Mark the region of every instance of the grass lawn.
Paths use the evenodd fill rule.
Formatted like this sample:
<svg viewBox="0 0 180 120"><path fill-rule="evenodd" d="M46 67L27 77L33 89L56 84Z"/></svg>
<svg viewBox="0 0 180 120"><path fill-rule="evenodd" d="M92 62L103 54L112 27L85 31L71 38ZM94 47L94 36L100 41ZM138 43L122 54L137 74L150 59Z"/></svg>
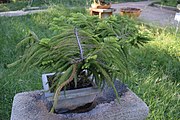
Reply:
<svg viewBox="0 0 180 120"><path fill-rule="evenodd" d="M155 39L147 44L143 47L139 49L132 49L132 54L134 57L134 63L131 64L131 68L132 76L130 77L130 81L127 82L131 89L146 102L150 109L150 113L148 119L151 120L176 120L180 119L180 115L179 111L180 107L180 97L179 93L180 89L180 43L179 38L180 36L176 38L173 34L164 30L160 32L156 32L154 36Z"/></svg>
<svg viewBox="0 0 180 120"><path fill-rule="evenodd" d="M39 13L34 15L30 15L19 17L0 17L0 43L1 41L0 48L0 100L0 120L6 120L10 119L10 114L14 95L19 92L26 91L34 90L38 90L42 89L41 79L41 75L39 71L35 68L27 73L23 74L21 73L17 74L13 74L13 73L16 69L17 68L8 69L4 68L5 64L13 62L16 58L16 44L21 40L27 35L29 30L33 31L37 34L39 38L50 37L54 34L53 33L50 29L49 31L50 21L52 21L53 17L58 16L59 11L63 10L60 8L52 11L50 9L46 14L42 13ZM73 10L71 11L77 12L81 11L81 12L85 9L76 9L78 10Z"/></svg>
<svg viewBox="0 0 180 120"><path fill-rule="evenodd" d="M7 120L10 118L10 114L13 96L18 92L29 90L41 89L41 87L40 74L36 71L29 71L29 73L25 74L20 74L22 73L12 75L12 74L15 69L6 69L4 68L4 64L12 62L16 58L15 53L15 46L19 40L21 40L27 33L29 29L33 30L34 31L41 37L49 37L47 36L52 34L51 33L48 29L48 24L46 24L44 20L47 16L41 15L36 15L32 16L16 17L12 18L0 17L0 43L1 41L0 48L0 96L1 94L0 101L0 118L3 120ZM42 23L39 22L42 21Z"/></svg>
<svg viewBox="0 0 180 120"><path fill-rule="evenodd" d="M33 7L42 6L48 6L56 4L56 5L58 4L62 4L68 6L73 6L71 5L77 6L81 5L84 6L86 5L86 1L84 0L67 0L69 1L65 0L47 0L47 2L44 2L44 0L34 0L34 2L30 2L26 0L23 0L14 2L13 1L9 3L0 4L0 12L3 11L9 11L22 10L22 9L27 7L29 6Z"/></svg>
<svg viewBox="0 0 180 120"><path fill-rule="evenodd" d="M153 29L153 33L152 36L154 40L148 43L143 47L138 48L133 48L130 50L133 61L130 64L130 70L131 74L130 79L124 82L141 98L146 102L150 109L149 120L178 120L180 115L179 113L180 107L180 97L179 93L180 89L180 41L178 40L180 36L175 37L175 35L165 30ZM10 116L13 98L16 93L24 91L36 90L42 89L41 80L41 72L36 68L26 73L13 74L16 68L12 68L8 69L4 68L4 64L13 62L16 58L16 53L15 48L16 44L26 36L29 30L33 31L41 38L47 37L51 37L54 33L48 29L53 18L58 16L58 8L52 12L51 10L45 14L41 13L19 17L0 17L0 77L0 119L5 120L10 119ZM77 13L79 11L84 12L83 9L77 9Z"/></svg>

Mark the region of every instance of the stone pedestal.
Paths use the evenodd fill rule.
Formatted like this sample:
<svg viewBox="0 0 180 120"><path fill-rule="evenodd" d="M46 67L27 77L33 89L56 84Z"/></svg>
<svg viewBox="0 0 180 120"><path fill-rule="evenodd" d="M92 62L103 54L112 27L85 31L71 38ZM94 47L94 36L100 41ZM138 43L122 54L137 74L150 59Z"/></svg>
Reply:
<svg viewBox="0 0 180 120"><path fill-rule="evenodd" d="M16 94L14 98L12 109L11 120L145 120L148 115L149 110L146 104L131 91L129 89L125 92L123 94L120 99L120 103L118 103L116 99L114 97L113 90L110 90L106 89L106 93L104 93L98 97L96 98L99 99L109 99L96 105L96 107L91 110L87 112L81 113L71 113L61 114L49 113L50 108L52 104L48 102L44 95L44 92L40 91L27 92Z"/></svg>

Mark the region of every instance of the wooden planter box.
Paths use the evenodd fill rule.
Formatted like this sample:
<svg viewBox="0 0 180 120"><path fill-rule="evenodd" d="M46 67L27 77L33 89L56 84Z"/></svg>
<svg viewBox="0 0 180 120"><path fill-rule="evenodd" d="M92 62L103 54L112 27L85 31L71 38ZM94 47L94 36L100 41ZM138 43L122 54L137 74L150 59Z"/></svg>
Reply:
<svg viewBox="0 0 180 120"><path fill-rule="evenodd" d="M136 18L139 17L142 11L141 9L135 8L123 8L121 9L120 10L120 15L125 16Z"/></svg>

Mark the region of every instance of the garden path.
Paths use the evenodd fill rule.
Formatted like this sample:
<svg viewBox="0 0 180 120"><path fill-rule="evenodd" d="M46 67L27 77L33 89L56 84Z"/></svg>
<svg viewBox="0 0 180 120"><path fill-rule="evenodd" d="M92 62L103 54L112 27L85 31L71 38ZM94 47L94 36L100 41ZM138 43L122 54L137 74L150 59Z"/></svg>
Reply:
<svg viewBox="0 0 180 120"><path fill-rule="evenodd" d="M177 25L177 21L174 20L174 19L176 12L177 11L174 11L166 9L156 7L148 6L153 2L151 1L145 1L141 2L129 2L117 4L113 4L112 7L116 9L116 13L118 13L119 12L121 8L126 7L133 7L142 9L142 12L139 18L137 18L145 22L151 23L155 25L166 26L175 26Z"/></svg>
<svg viewBox="0 0 180 120"><path fill-rule="evenodd" d="M27 11L19 10L17 11L12 11L4 12L0 12L0 17L3 16L11 17L14 16L20 16L30 14L41 12L46 11L47 10L31 10Z"/></svg>

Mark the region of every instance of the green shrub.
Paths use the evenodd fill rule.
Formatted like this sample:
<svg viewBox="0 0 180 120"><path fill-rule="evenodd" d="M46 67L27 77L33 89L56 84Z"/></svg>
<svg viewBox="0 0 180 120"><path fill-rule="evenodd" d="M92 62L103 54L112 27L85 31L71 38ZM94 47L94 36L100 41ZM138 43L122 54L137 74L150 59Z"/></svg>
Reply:
<svg viewBox="0 0 180 120"><path fill-rule="evenodd" d="M9 8L8 8L2 4L0 4L0 12L10 11L9 10Z"/></svg>
<svg viewBox="0 0 180 120"><path fill-rule="evenodd" d="M176 6L177 4L177 0L161 0L161 4L163 5L172 6Z"/></svg>

